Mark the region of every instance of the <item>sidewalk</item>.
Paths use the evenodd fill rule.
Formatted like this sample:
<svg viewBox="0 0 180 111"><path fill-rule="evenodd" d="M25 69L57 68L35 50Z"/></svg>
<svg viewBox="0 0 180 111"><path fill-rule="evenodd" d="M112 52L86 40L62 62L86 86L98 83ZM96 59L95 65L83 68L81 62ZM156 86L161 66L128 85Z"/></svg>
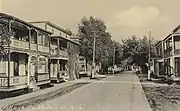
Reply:
<svg viewBox="0 0 180 111"><path fill-rule="evenodd" d="M1 100L0 101L0 108L8 105L11 104L26 100L32 98L42 95L44 95L51 92L58 90L58 89L73 85L77 83L82 83L93 82L96 80L84 79L78 79L76 80L70 81L68 82L53 84L54 86L49 88L37 90L37 91L22 95L14 97L8 98Z"/></svg>
<svg viewBox="0 0 180 111"><path fill-rule="evenodd" d="M133 95L134 93L134 100L133 98L134 102L132 103L134 103L132 107L133 109L133 111L152 111L152 110L149 104L146 96L141 84L135 84L137 85L133 85L134 91ZM134 82L136 82L140 83L140 81L137 75L135 73L134 76Z"/></svg>

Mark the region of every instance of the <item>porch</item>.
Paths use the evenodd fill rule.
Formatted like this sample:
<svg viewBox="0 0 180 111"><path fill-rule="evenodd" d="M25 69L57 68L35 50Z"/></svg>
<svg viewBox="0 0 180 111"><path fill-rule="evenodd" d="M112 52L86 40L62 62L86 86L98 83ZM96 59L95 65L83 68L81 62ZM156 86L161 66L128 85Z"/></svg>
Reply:
<svg viewBox="0 0 180 111"><path fill-rule="evenodd" d="M8 55L1 58L0 65L0 91L10 91L27 88L31 88L31 85L36 86L38 86L51 83L50 82L50 77L48 63L49 59L48 58L50 57L42 56L37 56L37 58L27 53L11 52L10 55L10 60L8 59Z"/></svg>
<svg viewBox="0 0 180 111"><path fill-rule="evenodd" d="M27 76L25 75L23 76L18 76L14 77L16 76L12 77L0 77L0 91L11 91L21 89L28 88L27 81Z"/></svg>
<svg viewBox="0 0 180 111"><path fill-rule="evenodd" d="M68 79L67 69L68 71L67 67L67 63L68 61L67 60L59 59L51 59L50 68L50 76L52 83L53 81L57 82L64 81L66 79Z"/></svg>

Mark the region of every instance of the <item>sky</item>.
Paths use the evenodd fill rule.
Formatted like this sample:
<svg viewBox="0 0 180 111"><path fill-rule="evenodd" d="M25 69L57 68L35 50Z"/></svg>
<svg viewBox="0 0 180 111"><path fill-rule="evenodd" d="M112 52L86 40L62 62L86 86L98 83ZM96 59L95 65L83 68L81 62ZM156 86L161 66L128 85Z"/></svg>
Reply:
<svg viewBox="0 0 180 111"><path fill-rule="evenodd" d="M180 13L177 12L180 10L180 0L1 0L0 9L1 11L12 15L22 19L26 21L34 21L47 20L57 24L58 25L63 28L68 28L77 34L77 28L78 24L83 17L87 17L91 16L96 17L102 19L105 23L107 27L108 32L110 32L113 40L120 41L125 38L131 36L135 35L139 37L148 36L150 30L151 30L153 39L159 40L162 39L168 35L172 30L174 28L180 24Z"/></svg>

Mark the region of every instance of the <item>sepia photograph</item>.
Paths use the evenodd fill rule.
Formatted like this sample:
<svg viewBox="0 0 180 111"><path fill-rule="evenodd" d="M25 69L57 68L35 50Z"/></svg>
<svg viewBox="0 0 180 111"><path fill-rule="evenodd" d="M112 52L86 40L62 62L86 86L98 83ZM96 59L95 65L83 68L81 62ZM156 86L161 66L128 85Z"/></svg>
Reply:
<svg viewBox="0 0 180 111"><path fill-rule="evenodd" d="M176 0L82 0L0 0L0 111L180 111L180 14L177 13L180 9L180 1Z"/></svg>

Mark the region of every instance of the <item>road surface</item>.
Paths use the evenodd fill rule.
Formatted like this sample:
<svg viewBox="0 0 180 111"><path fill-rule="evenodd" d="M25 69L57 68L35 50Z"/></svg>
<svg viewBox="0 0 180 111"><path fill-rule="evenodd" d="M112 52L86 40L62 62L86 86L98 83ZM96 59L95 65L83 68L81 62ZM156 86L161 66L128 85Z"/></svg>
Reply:
<svg viewBox="0 0 180 111"><path fill-rule="evenodd" d="M72 92L65 95L49 101L44 102L40 104L35 107L29 107L23 110L26 111L151 111L150 107L143 91L141 85L137 76L131 72L123 72L125 73L114 75L115 76L110 76L105 79L86 85L73 91Z"/></svg>

